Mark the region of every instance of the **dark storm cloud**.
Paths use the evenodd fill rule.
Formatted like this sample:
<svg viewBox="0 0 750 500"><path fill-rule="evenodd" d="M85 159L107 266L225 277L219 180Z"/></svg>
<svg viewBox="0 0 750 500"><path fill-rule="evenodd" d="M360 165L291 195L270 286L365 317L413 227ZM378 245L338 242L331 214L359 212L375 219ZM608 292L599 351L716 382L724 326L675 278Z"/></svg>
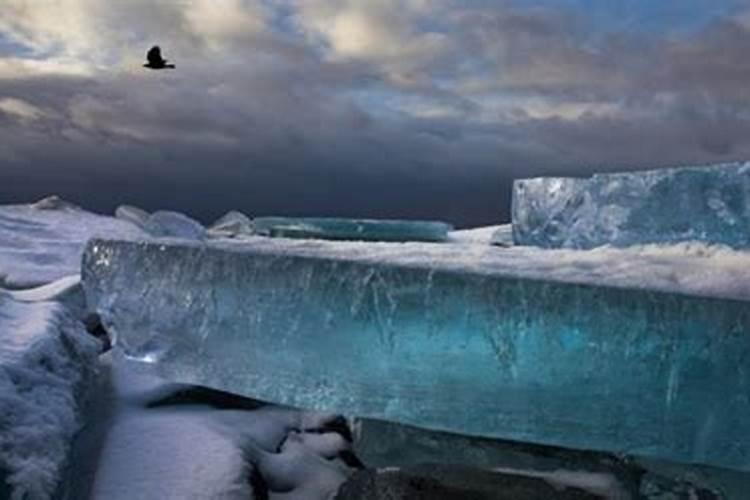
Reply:
<svg viewBox="0 0 750 500"><path fill-rule="evenodd" d="M584 174L596 170L629 169L750 157L749 61L750 31L743 12L713 20L689 33L644 34L595 31L579 11L467 2L424 2L284 1L275 9L269 3L225 1L221 10L211 2L158 3L156 8L148 2L118 3L102 14L100 1L71 0L65 15L76 34L69 37L56 22L60 12L26 12L10 25L0 22L1 38L25 49L0 61L0 202L27 201L54 192L102 211L123 203L179 209L208 220L234 207L255 214L292 214L443 218L462 224L494 223L508 216L510 179L545 174ZM178 64L174 72L151 73L140 68L142 54L152 40L162 43L165 56Z"/></svg>

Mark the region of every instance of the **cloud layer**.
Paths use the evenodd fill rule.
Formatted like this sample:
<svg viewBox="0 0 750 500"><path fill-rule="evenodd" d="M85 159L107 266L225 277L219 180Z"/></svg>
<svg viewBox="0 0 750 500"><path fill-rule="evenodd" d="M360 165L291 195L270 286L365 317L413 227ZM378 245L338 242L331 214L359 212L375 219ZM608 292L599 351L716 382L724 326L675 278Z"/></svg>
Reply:
<svg viewBox="0 0 750 500"><path fill-rule="evenodd" d="M558 3L468 0L200 0L173 2L74 0L42 2L7 0L0 9L0 201L26 201L54 191L98 210L111 210L118 202L181 209L207 221L232 207L254 214L313 214L447 219L462 225L496 222L507 218L511 178L750 158L750 11L726 1L713 13L697 9L689 25L664 12L656 23L653 11L634 8L626 25L586 14L582 0ZM147 47L157 43L178 68L171 72L151 72L140 67Z"/></svg>

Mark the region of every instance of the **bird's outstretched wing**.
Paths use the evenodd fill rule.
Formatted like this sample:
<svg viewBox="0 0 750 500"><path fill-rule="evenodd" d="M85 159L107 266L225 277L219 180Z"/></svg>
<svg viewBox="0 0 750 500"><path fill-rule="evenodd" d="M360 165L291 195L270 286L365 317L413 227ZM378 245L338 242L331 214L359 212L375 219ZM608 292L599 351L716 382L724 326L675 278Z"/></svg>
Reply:
<svg viewBox="0 0 750 500"><path fill-rule="evenodd" d="M161 54L160 47L158 46L153 46L147 53L147 59L149 63L153 65L157 65L163 62Z"/></svg>

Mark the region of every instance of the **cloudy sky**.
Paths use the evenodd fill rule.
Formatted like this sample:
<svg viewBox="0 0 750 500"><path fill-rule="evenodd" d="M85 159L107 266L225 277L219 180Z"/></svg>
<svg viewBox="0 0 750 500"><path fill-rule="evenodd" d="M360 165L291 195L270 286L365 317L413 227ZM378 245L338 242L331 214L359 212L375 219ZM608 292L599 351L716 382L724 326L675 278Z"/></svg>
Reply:
<svg viewBox="0 0 750 500"><path fill-rule="evenodd" d="M233 207L251 215L294 214L445 219L463 227L507 220L511 179L543 175L579 175L592 172L750 159L750 0L0 0L0 203L28 202L54 192L95 211L109 212L122 203L181 210L207 222ZM142 69L146 50L154 43L178 66L173 72Z"/></svg>

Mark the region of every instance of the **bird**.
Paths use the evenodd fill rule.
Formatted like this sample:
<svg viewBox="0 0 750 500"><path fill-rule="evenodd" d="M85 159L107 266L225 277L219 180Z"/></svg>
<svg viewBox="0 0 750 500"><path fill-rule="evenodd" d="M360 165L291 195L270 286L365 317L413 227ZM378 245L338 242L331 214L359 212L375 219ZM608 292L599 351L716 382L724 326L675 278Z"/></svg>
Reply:
<svg viewBox="0 0 750 500"><path fill-rule="evenodd" d="M143 64L144 67L155 70L164 69L174 69L176 65L172 64L167 64L167 60L162 58L161 54L161 50L159 46L154 46L148 50L146 57L148 62L145 64Z"/></svg>

